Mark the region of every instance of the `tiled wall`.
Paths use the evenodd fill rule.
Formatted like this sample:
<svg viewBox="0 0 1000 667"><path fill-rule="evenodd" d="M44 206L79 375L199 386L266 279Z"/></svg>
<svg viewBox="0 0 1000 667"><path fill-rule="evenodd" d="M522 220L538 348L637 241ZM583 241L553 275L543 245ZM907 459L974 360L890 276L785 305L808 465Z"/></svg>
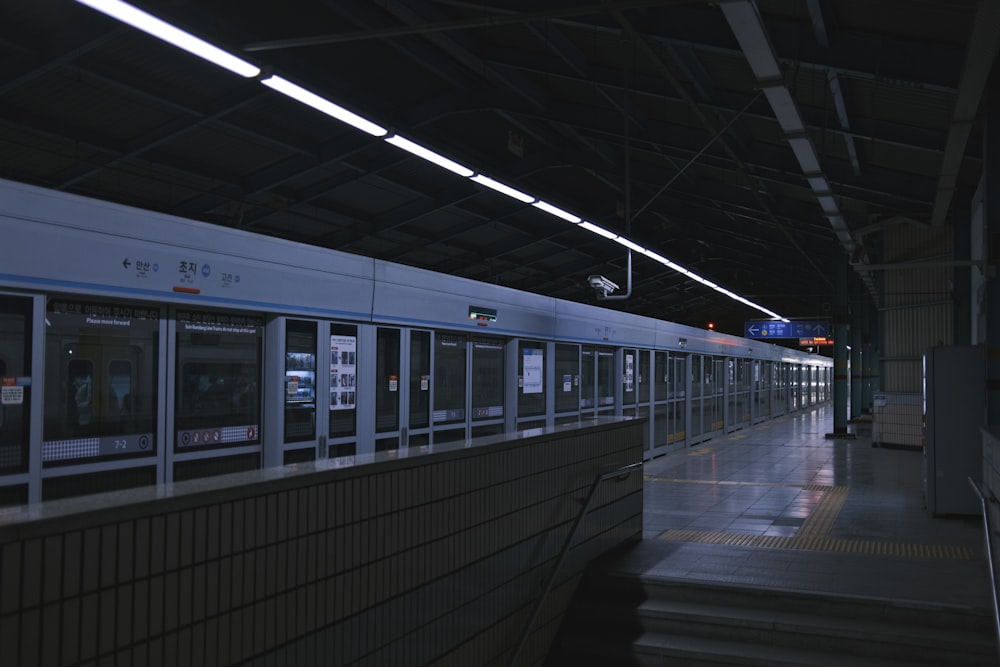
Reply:
<svg viewBox="0 0 1000 667"><path fill-rule="evenodd" d="M0 665L218 665L242 663L265 665L497 665L509 663L513 648L595 475L642 460L642 422L622 422L528 439L347 468L275 476L239 486L178 493L80 513L0 523ZM614 546L641 538L642 474L634 471L627 479L604 482L552 594L520 664L540 664L584 562Z"/></svg>

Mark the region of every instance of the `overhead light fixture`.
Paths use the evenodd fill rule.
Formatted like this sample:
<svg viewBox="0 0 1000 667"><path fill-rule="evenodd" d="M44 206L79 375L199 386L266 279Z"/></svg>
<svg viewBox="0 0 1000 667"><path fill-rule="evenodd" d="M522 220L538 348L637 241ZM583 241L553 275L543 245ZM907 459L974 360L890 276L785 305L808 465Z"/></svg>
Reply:
<svg viewBox="0 0 1000 667"><path fill-rule="evenodd" d="M781 84L764 87L763 91L769 102L776 118L783 131L787 134L800 134L805 132L805 126L801 116L792 96L787 87L782 82Z"/></svg>
<svg viewBox="0 0 1000 667"><path fill-rule="evenodd" d="M800 165L801 169L804 173L817 173L822 172L814 149L808 136L804 135L796 137L789 137L787 140L789 145L792 149Z"/></svg>
<svg viewBox="0 0 1000 667"><path fill-rule="evenodd" d="M534 197L481 174L478 174L470 179L471 180L494 190L524 203L531 203L535 201Z"/></svg>
<svg viewBox="0 0 1000 667"><path fill-rule="evenodd" d="M580 227L605 238L612 240L618 239L618 235L604 228L587 221L580 222Z"/></svg>
<svg viewBox="0 0 1000 667"><path fill-rule="evenodd" d="M812 190L817 194L828 193L831 191L829 181L823 176L808 176L807 181Z"/></svg>
<svg viewBox="0 0 1000 667"><path fill-rule="evenodd" d="M467 177L472 176L475 172L467 167L456 162L410 140L398 135L394 135L385 139L386 142L400 148L463 177Z"/></svg>
<svg viewBox="0 0 1000 667"><path fill-rule="evenodd" d="M386 129L318 95L280 76L273 75L261 81L262 84L272 89L373 136L381 137L388 133Z"/></svg>
<svg viewBox="0 0 1000 667"><path fill-rule="evenodd" d="M580 217L573 214L544 201L541 200L534 202L533 207L534 206L555 216L574 224L579 224L582 220Z"/></svg>
<svg viewBox="0 0 1000 667"><path fill-rule="evenodd" d="M831 195L825 194L816 197L825 214L837 214L839 211L835 198Z"/></svg>
<svg viewBox="0 0 1000 667"><path fill-rule="evenodd" d="M82 4L195 55L243 77L250 78L260 75L260 68L237 57L193 35L120 0L76 0Z"/></svg>
<svg viewBox="0 0 1000 667"><path fill-rule="evenodd" d="M736 2L721 2L719 6L731 28L756 78L760 80L780 79L782 74L771 44L755 4L748 0Z"/></svg>
<svg viewBox="0 0 1000 667"><path fill-rule="evenodd" d="M642 247L625 237L620 236L616 239L616 242L638 253L645 254L645 248Z"/></svg>

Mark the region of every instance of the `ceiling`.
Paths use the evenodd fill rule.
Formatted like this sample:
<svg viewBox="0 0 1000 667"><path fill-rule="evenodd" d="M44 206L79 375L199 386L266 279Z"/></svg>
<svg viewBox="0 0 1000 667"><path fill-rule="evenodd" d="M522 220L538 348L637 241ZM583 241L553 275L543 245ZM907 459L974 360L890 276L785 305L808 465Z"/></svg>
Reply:
<svg viewBox="0 0 1000 667"><path fill-rule="evenodd" d="M869 233L884 221L904 219L918 225L950 224L952 200L969 200L982 174L980 102L1000 34L999 2L966 0L761 0L757 2L520 0L354 0L247 2L240 0L138 0L135 5L370 119L484 174L599 224L785 317L806 319L830 315L835 261L845 253L858 263L880 261ZM586 277L601 274L627 287L626 248L426 162L398 148L69 0L6 0L0 4L0 177L578 301L596 302ZM716 321L720 330L742 334L744 321L766 316L642 255L633 254L631 298L603 305L702 327ZM859 292L878 295L879 271L855 271Z"/></svg>

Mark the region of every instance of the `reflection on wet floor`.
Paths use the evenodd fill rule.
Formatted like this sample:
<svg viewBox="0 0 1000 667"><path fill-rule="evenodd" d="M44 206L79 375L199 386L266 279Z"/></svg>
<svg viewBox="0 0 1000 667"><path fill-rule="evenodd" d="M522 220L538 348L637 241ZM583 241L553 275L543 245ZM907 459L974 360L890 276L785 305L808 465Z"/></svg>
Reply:
<svg viewBox="0 0 1000 667"><path fill-rule="evenodd" d="M825 405L723 436L648 462L645 467L644 542L615 564L620 571L784 588L984 606L988 603L988 578L982 554L983 535L978 516L931 517L925 509L923 494L923 457L920 451L874 448L862 424L855 439L827 439L826 434L832 432L832 406Z"/></svg>

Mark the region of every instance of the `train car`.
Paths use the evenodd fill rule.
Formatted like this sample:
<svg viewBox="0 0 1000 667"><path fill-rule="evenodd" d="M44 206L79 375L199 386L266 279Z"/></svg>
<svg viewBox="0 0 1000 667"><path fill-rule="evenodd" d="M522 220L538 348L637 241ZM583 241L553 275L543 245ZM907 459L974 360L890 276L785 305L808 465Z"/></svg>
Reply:
<svg viewBox="0 0 1000 667"><path fill-rule="evenodd" d="M549 297L11 182L0 183L0 378L0 504L15 504L306 461L355 462L375 452L426 448L504 432L548 427L603 415L646 417L646 451L649 458L829 399L832 360L769 344Z"/></svg>

